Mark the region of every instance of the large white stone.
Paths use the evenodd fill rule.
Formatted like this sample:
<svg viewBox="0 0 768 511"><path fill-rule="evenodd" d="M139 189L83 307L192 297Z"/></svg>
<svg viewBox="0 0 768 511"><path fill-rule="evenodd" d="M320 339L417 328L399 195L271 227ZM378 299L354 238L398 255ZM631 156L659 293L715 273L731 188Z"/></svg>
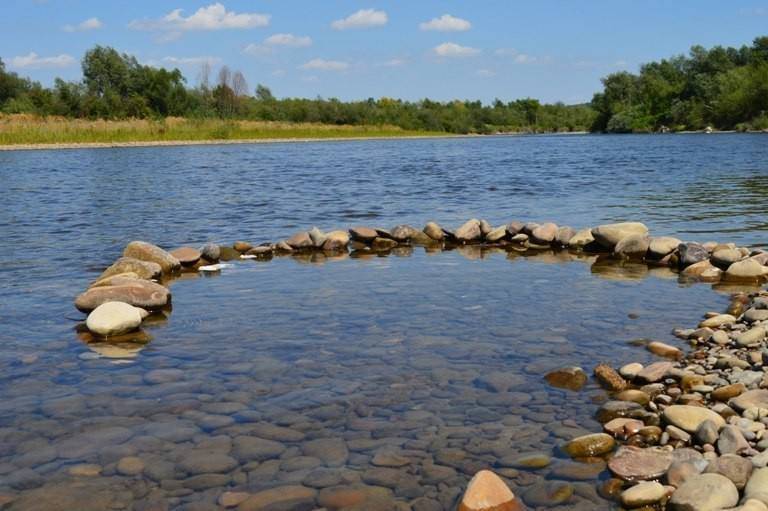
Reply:
<svg viewBox="0 0 768 511"><path fill-rule="evenodd" d="M86 325L90 331L101 336L112 336L127 333L137 329L148 312L123 302L107 302L100 305L89 314L86 321Z"/></svg>

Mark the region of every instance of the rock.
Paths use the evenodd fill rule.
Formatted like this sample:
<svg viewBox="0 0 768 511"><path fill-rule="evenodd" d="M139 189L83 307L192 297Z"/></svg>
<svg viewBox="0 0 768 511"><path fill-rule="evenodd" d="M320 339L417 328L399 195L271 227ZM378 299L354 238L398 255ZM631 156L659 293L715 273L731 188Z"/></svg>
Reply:
<svg viewBox="0 0 768 511"><path fill-rule="evenodd" d="M485 239L489 242L494 243L501 240L507 236L506 226L502 225L492 230L486 235Z"/></svg>
<svg viewBox="0 0 768 511"><path fill-rule="evenodd" d="M178 271L181 266L179 260L166 251L155 245L141 241L132 241L125 248L123 254L126 257L130 257L141 260L157 263L161 268L163 273L172 273Z"/></svg>
<svg viewBox="0 0 768 511"><path fill-rule="evenodd" d="M488 470L481 470L475 474L468 484L467 488L458 507L458 511L523 511L523 506L515 496L506 484L494 473Z"/></svg>
<svg viewBox="0 0 768 511"><path fill-rule="evenodd" d="M622 492L620 498L622 504L628 508L632 508L652 505L662 500L666 495L666 490L664 486L657 482L649 482L645 481L638 484Z"/></svg>
<svg viewBox="0 0 768 511"><path fill-rule="evenodd" d="M291 511L308 510L315 509L315 500L317 495L317 491L313 489L298 485L293 485L289 486L281 486L261 491L250 496L238 505L238 511L266 511L277 510Z"/></svg>
<svg viewBox="0 0 768 511"><path fill-rule="evenodd" d="M340 467L346 464L349 454L346 444L342 438L322 438L305 442L302 447L304 455L315 457L323 461L324 464L330 467Z"/></svg>
<svg viewBox="0 0 768 511"><path fill-rule="evenodd" d="M350 237L346 231L337 230L328 232L323 243L322 248L325 251L333 251L346 250L349 243Z"/></svg>
<svg viewBox="0 0 768 511"><path fill-rule="evenodd" d="M143 462L139 457L129 456L120 459L117 464L116 469L119 474L127 476L133 476L141 474L144 470L145 466Z"/></svg>
<svg viewBox="0 0 768 511"><path fill-rule="evenodd" d="M553 223L549 222L540 225L531 231L531 238L534 243L544 245L553 243L557 234L558 226Z"/></svg>
<svg viewBox="0 0 768 511"><path fill-rule="evenodd" d="M377 237L371 243L371 249L378 251L387 251L392 249L398 246L398 242L392 239L387 238Z"/></svg>
<svg viewBox="0 0 768 511"><path fill-rule="evenodd" d="M649 383L654 383L662 380L674 365L672 362L656 362L647 366L637 374L637 379Z"/></svg>
<svg viewBox="0 0 768 511"><path fill-rule="evenodd" d="M715 266L723 270L727 270L730 266L730 265L745 258L740 249L724 248L713 251L710 257L710 262Z"/></svg>
<svg viewBox="0 0 768 511"><path fill-rule="evenodd" d="M100 475L103 469L100 465L94 464L78 464L70 467L67 471L69 475L77 477L94 477ZM1 505L0 509L2 509Z"/></svg>
<svg viewBox="0 0 768 511"><path fill-rule="evenodd" d="M669 501L670 508L675 511L715 511L734 506L738 503L739 494L734 484L727 478L719 474L709 473L689 477L677 490Z"/></svg>
<svg viewBox="0 0 768 511"><path fill-rule="evenodd" d="M462 243L466 243L479 240L481 237L480 221L476 219L471 219L458 228L455 232L456 239Z"/></svg>
<svg viewBox="0 0 768 511"><path fill-rule="evenodd" d="M169 303L171 295L167 288L153 282L142 280L128 280L118 285L92 288L79 295L75 300L75 307L82 312L90 312L106 302L122 302L148 310L160 309Z"/></svg>
<svg viewBox="0 0 768 511"><path fill-rule="evenodd" d="M381 450L376 452L371 461L374 466L396 468L407 466L411 463L410 459L396 452L388 450Z"/></svg>
<svg viewBox="0 0 768 511"><path fill-rule="evenodd" d="M725 420L717 413L707 408L697 406L685 405L673 405L666 408L663 413L664 419L669 423L680 428L689 433L695 433L704 420L711 420L720 430L725 424Z"/></svg>
<svg viewBox="0 0 768 511"><path fill-rule="evenodd" d="M713 400L726 402L730 399L738 396L746 391L746 386L742 383L736 383L734 384L727 385L714 389L710 396Z"/></svg>
<svg viewBox="0 0 768 511"><path fill-rule="evenodd" d="M370 243L379 236L378 232L374 228L365 227L359 226L361 227L354 227L348 230L352 239L358 241L365 243Z"/></svg>
<svg viewBox="0 0 768 511"><path fill-rule="evenodd" d="M315 247L314 243L308 232L299 232L294 234L285 241L293 250L300 251L305 250L309 250Z"/></svg>
<svg viewBox="0 0 768 511"><path fill-rule="evenodd" d="M269 245L259 245L248 250L243 257L248 257L252 256L257 259L271 259L273 256L273 247Z"/></svg>
<svg viewBox="0 0 768 511"><path fill-rule="evenodd" d="M624 237L618 242L614 248L614 254L628 258L641 259L645 257L650 244L650 238L646 235L635 234Z"/></svg>
<svg viewBox="0 0 768 511"><path fill-rule="evenodd" d="M125 273L134 273L141 279L149 280L159 278L162 272L162 269L159 264L148 261L144 261L130 257L121 257L101 274L97 280L101 280L106 278Z"/></svg>
<svg viewBox="0 0 768 511"><path fill-rule="evenodd" d="M321 248L323 245L327 237L328 236L319 229L315 225L308 233L315 249L316 248Z"/></svg>
<svg viewBox="0 0 768 511"><path fill-rule="evenodd" d="M747 459L735 454L726 454L722 456L714 459L709 462L705 470L706 473L717 473L726 477L734 483L738 490L744 489L748 481L753 470L753 464Z"/></svg>
<svg viewBox="0 0 768 511"><path fill-rule="evenodd" d="M756 326L736 336L734 340L739 347L746 347L760 343L766 339L766 328L763 326Z"/></svg>
<svg viewBox="0 0 768 511"><path fill-rule="evenodd" d="M755 389L753 390L749 390L730 400L728 405L740 412L744 411L751 408L768 408L768 390L764 389Z"/></svg>
<svg viewBox="0 0 768 511"><path fill-rule="evenodd" d="M571 239L576 235L576 231L572 228L568 226L562 226L558 228L555 238L554 243L560 246L567 247Z"/></svg>
<svg viewBox="0 0 768 511"><path fill-rule="evenodd" d="M726 280L735 281L744 281L748 282L760 280L764 278L768 275L768 268L762 265L752 258L748 259L731 264L725 272L724 277Z"/></svg>
<svg viewBox="0 0 768 511"><path fill-rule="evenodd" d="M552 386L577 391L581 389L587 382L587 374L579 367L568 367L552 371L545 376L546 381Z"/></svg>
<svg viewBox="0 0 768 511"><path fill-rule="evenodd" d="M704 260L686 267L686 268L682 270L681 274L688 277L704 279L721 271L710 263L709 260Z"/></svg>
<svg viewBox="0 0 768 511"><path fill-rule="evenodd" d="M719 427L713 420L705 420L700 424L695 433L695 436L701 445L709 444L713 445L717 442Z"/></svg>
<svg viewBox="0 0 768 511"><path fill-rule="evenodd" d="M664 475L674 460L672 452L656 447L641 448L633 446L621 446L608 463L608 467L615 476L627 481L638 481L659 479Z"/></svg>
<svg viewBox="0 0 768 511"><path fill-rule="evenodd" d="M220 452L204 450L191 450L185 454L178 464L179 468L192 475L201 474L206 474L225 473L229 472L238 466L238 461L231 457Z"/></svg>
<svg viewBox="0 0 768 511"><path fill-rule="evenodd" d="M658 341L653 341L647 344L647 348L650 352L663 357L677 359L682 358L683 352L679 348L671 346L665 343Z"/></svg>
<svg viewBox="0 0 768 511"><path fill-rule="evenodd" d="M606 423L616 418L620 418L634 415L643 410L643 406L635 402L627 401L608 401L599 408L596 414L596 419L602 423Z"/></svg>
<svg viewBox="0 0 768 511"><path fill-rule="evenodd" d="M522 222L514 221L507 224L506 229L508 236L512 237L518 234L522 233L525 226Z"/></svg>
<svg viewBox="0 0 768 511"><path fill-rule="evenodd" d="M627 383L613 368L606 364L601 363L596 366L594 370L595 376L603 387L609 390L616 391L620 391L626 389Z"/></svg>
<svg viewBox="0 0 768 511"><path fill-rule="evenodd" d="M563 451L573 458L580 458L598 456L611 452L615 446L615 441L613 437L604 433L596 433L581 436L573 439L566 443L563 447Z"/></svg>
<svg viewBox="0 0 768 511"><path fill-rule="evenodd" d="M591 233L594 238L599 244L608 249L612 249L623 239L631 235L637 235L644 236L648 234L648 229L644 224L637 222L626 222L624 223L618 223L601 225L592 229Z"/></svg>
<svg viewBox="0 0 768 511"><path fill-rule="evenodd" d="M200 259L202 255L197 249L190 247L180 247L170 252L170 255L176 258L180 262L182 266L192 266L196 264Z"/></svg>
<svg viewBox="0 0 768 511"><path fill-rule="evenodd" d="M726 325L732 324L736 322L736 318L729 314L717 314L702 321L699 325L700 328L715 328Z"/></svg>
<svg viewBox="0 0 768 511"><path fill-rule="evenodd" d="M542 481L544 482L535 483L526 490L523 496L526 503L536 508L543 507L554 507L569 501L573 495L574 487L572 484L561 481Z"/></svg>
<svg viewBox="0 0 768 511"><path fill-rule="evenodd" d="M540 469L549 466L551 462L551 458L547 454L541 453L528 453L530 454L517 455L501 458L498 462L498 466L530 469Z"/></svg>
<svg viewBox="0 0 768 511"><path fill-rule="evenodd" d="M225 246L220 246L220 261L230 261L239 259L241 254L240 252L231 247Z"/></svg>
<svg viewBox="0 0 768 511"><path fill-rule="evenodd" d="M239 436L234 438L231 453L234 457L244 463L255 461L263 461L279 457L286 449L283 444L275 441L255 437L245 436Z"/></svg>
<svg viewBox="0 0 768 511"><path fill-rule="evenodd" d="M581 250L589 246L595 242L595 240L593 236L590 228L586 228L578 231L572 236L568 242L568 246L574 249Z"/></svg>
<svg viewBox="0 0 768 511"><path fill-rule="evenodd" d="M436 241L441 241L445 238L445 234L441 226L434 222L429 222L424 226L423 232L432 239Z"/></svg>
<svg viewBox="0 0 768 511"><path fill-rule="evenodd" d="M673 237L654 237L649 240L648 255L653 259L661 259L675 251L682 242L678 239Z"/></svg>
<svg viewBox="0 0 768 511"><path fill-rule="evenodd" d="M619 369L619 374L624 378L630 381L634 379L643 368L643 365L639 363L630 363L623 366Z"/></svg>
<svg viewBox="0 0 768 511"><path fill-rule="evenodd" d="M418 230L413 227L409 225L405 225L401 224L394 227L390 232L392 239L401 243L408 242L418 233Z"/></svg>
<svg viewBox="0 0 768 511"><path fill-rule="evenodd" d="M628 418L623 418L619 417L611 420L603 425L603 430L616 438L624 439L636 434L644 427L644 423L640 420Z"/></svg>
<svg viewBox="0 0 768 511"><path fill-rule="evenodd" d="M225 508L229 508L238 506L239 504L248 499L252 494L245 492L226 491L220 495L217 501L219 505Z"/></svg>
<svg viewBox="0 0 768 511"><path fill-rule="evenodd" d="M744 490L744 500L752 499L756 499L764 504L768 505L768 468L760 468L755 470L754 470Z"/></svg>
<svg viewBox="0 0 768 511"><path fill-rule="evenodd" d="M706 461L703 460L699 461L674 461L669 467L664 477L668 484L676 488L682 485L690 477L701 473Z"/></svg>
<svg viewBox="0 0 768 511"><path fill-rule="evenodd" d="M218 244L212 243L205 243L199 250L203 258L210 262L216 262L220 259L221 255L221 250Z"/></svg>
<svg viewBox="0 0 768 511"><path fill-rule="evenodd" d="M244 241L236 241L233 245L232 249L233 248L237 251L241 253L244 253L254 247L251 243Z"/></svg>
<svg viewBox="0 0 768 511"><path fill-rule="evenodd" d="M615 396L615 399L622 401L631 401L639 404L644 406L648 404L650 400L650 396L646 393L640 390L634 389L627 389L622 391Z"/></svg>
<svg viewBox="0 0 768 511"><path fill-rule="evenodd" d="M124 334L138 329L143 319L148 314L143 310L122 302L106 302L95 308L88 316L86 321L86 325L91 332L103 337L114 336Z"/></svg>
<svg viewBox="0 0 768 511"><path fill-rule="evenodd" d="M493 228L485 219L480 219L480 225L481 235L483 238L494 229Z"/></svg>
<svg viewBox="0 0 768 511"><path fill-rule="evenodd" d="M697 243L681 243L678 247L679 256L678 263L681 269L686 268L696 263L700 263L709 259L709 251L701 245Z"/></svg>
<svg viewBox="0 0 768 511"><path fill-rule="evenodd" d="M717 448L721 455L728 454L739 454L751 448L738 427L731 425L726 425L721 430L717 442Z"/></svg>

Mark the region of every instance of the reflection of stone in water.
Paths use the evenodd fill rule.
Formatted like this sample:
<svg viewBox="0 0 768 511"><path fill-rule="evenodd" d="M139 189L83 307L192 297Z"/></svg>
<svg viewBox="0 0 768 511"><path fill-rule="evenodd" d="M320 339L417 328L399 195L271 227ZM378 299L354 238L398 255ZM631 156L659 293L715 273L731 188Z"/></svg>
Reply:
<svg viewBox="0 0 768 511"><path fill-rule="evenodd" d="M742 293L752 293L762 290L762 285L755 283L741 283L724 281L712 285L712 289L717 292L725 294Z"/></svg>
<svg viewBox="0 0 768 511"><path fill-rule="evenodd" d="M607 280L622 281L634 281L641 280L648 276L649 270L647 264L622 261L608 257L604 258L599 257L591 266L591 272L599 277Z"/></svg>
<svg viewBox="0 0 768 511"><path fill-rule="evenodd" d="M87 346L90 350L98 354L102 357L112 359L129 359L136 358L140 351L146 347L145 343L141 344L137 343L124 343L113 344L111 343L89 343Z"/></svg>

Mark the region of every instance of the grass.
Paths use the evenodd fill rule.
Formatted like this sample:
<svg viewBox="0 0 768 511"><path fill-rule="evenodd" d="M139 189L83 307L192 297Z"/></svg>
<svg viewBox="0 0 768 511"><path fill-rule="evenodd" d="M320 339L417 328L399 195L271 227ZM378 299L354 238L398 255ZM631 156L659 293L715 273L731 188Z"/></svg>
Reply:
<svg viewBox="0 0 768 511"><path fill-rule="evenodd" d="M437 132L403 130L399 127L386 125L378 126L326 125L325 124L207 119L168 118L161 120L132 119L115 121L109 120L90 120L49 117L43 118L24 114L0 115L0 145L68 144L153 142L238 140L355 138L425 136L445 135Z"/></svg>

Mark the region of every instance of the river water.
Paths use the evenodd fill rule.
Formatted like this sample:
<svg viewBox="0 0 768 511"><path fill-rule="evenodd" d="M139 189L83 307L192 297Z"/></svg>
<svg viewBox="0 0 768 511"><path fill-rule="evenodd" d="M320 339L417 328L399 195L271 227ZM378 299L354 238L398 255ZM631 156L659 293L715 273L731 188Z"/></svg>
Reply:
<svg viewBox="0 0 768 511"><path fill-rule="evenodd" d="M548 369L578 365L589 371L600 360L616 365L653 358L633 341L652 338L672 343L671 328L694 325L706 310L721 310L728 304L728 289L682 282L669 270L616 264L565 252L528 254L471 248L441 252L399 248L386 257L278 258L268 262L242 261L207 279L190 273L172 282L173 314L151 318L138 342L110 345L95 343L76 330L83 317L71 302L134 238L171 248L208 242L273 241L312 227L422 225L431 219L451 227L478 216L496 225L515 220L551 221L581 227L622 220L643 220L654 233L701 241L713 240L768 247L768 138L759 135L551 136L14 152L0 153L0 228L7 245L0 255L0 318L0 503L12 499L10 509L217 509L216 500L225 489L254 493L279 486L303 496L292 508L330 507L351 488L367 498L358 509L449 510L475 470L492 466L530 506L560 504L563 509L608 509L612 505L595 494L600 468L565 461L556 447L571 436L600 429L592 416L605 393L592 383L579 392L552 389L542 379ZM553 457L547 468L527 469L510 460L533 452Z"/></svg>

